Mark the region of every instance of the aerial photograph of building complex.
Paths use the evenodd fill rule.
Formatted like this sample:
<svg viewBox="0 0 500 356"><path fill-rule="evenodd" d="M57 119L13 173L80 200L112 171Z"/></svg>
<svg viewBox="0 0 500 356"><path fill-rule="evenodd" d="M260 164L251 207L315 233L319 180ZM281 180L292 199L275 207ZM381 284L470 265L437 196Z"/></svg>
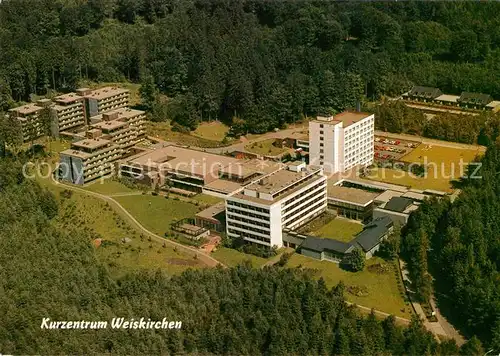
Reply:
<svg viewBox="0 0 500 356"><path fill-rule="evenodd" d="M500 2L404 2L133 0L0 0L0 313L0 355L112 354L123 355L500 355L500 15Z"/></svg>

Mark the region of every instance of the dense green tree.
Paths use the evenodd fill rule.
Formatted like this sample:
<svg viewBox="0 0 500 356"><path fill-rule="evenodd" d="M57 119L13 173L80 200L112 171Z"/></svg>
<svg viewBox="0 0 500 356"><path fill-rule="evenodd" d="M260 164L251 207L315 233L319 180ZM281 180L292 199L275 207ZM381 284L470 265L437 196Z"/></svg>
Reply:
<svg viewBox="0 0 500 356"><path fill-rule="evenodd" d="M366 259L365 253L358 247L356 247L343 259L342 264L344 266L348 269L355 272L363 270L365 265Z"/></svg>

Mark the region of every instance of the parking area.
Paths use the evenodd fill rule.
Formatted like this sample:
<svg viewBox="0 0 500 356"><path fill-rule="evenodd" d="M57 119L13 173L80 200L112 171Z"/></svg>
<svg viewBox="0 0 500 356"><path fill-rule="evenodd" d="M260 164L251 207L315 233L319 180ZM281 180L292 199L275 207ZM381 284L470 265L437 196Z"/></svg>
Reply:
<svg viewBox="0 0 500 356"><path fill-rule="evenodd" d="M400 139L389 138L381 136L375 136L374 155L376 161L400 161L402 157L408 154L420 145L419 142Z"/></svg>

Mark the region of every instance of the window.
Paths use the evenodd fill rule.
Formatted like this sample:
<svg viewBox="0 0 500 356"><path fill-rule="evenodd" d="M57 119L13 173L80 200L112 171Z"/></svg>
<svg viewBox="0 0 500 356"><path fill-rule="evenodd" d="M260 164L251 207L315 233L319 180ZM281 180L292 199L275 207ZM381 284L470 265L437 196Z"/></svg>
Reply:
<svg viewBox="0 0 500 356"><path fill-rule="evenodd" d="M324 145L324 143L322 141L320 144L320 147L323 147Z"/></svg>
<svg viewBox="0 0 500 356"><path fill-rule="evenodd" d="M325 133L324 132L322 129L320 132L321 135Z"/></svg>
<svg viewBox="0 0 500 356"><path fill-rule="evenodd" d="M324 139L321 135L320 140L321 141L325 140Z"/></svg>
<svg viewBox="0 0 500 356"><path fill-rule="evenodd" d="M320 153L324 153L324 150L322 149L320 149Z"/></svg>
<svg viewBox="0 0 500 356"><path fill-rule="evenodd" d="M323 160L324 158L324 156L322 155L320 155L320 160Z"/></svg>
<svg viewBox="0 0 500 356"><path fill-rule="evenodd" d="M319 125L321 129L322 128L325 126L322 124Z"/></svg>

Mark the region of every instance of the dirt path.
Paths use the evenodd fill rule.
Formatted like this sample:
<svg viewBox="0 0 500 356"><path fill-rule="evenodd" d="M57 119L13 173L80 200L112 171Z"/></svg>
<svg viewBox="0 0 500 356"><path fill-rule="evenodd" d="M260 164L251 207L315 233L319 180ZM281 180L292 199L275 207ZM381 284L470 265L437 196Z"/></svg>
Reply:
<svg viewBox="0 0 500 356"><path fill-rule="evenodd" d="M208 266L213 267L220 265L226 268L226 266L214 258L196 249L159 236L148 230L133 217L124 207L111 197L76 187L52 180L53 184L65 187L67 189L75 191L98 198L107 202L114 206L131 224L141 232L162 243L166 243L172 245L185 252L197 256L197 258Z"/></svg>
<svg viewBox="0 0 500 356"><path fill-rule="evenodd" d="M345 301L347 305L354 305L359 308L363 310L363 311L370 312L372 311L372 308L371 308L354 303L346 301ZM396 316L394 316L397 321L405 325L409 325L410 321L411 320L402 317ZM382 317L386 318L390 316L391 314L375 309L373 309L374 313L379 316Z"/></svg>

